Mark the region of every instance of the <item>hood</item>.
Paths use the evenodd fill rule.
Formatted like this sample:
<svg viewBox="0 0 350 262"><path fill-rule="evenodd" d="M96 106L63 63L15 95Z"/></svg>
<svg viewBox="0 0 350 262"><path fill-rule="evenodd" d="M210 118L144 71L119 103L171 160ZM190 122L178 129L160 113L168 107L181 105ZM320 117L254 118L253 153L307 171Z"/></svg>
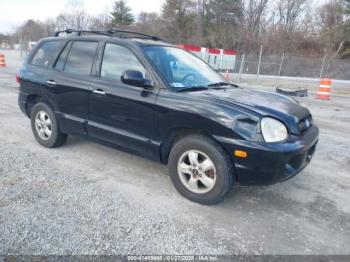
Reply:
<svg viewBox="0 0 350 262"><path fill-rule="evenodd" d="M310 111L298 104L295 100L283 95L270 92L250 90L239 88L228 88L226 89L211 89L199 92L193 92L194 96L199 96L204 99L208 99L214 102L222 104L230 105L230 104L242 107L255 112L263 116L270 116L278 119L285 123L293 133L299 134L300 132L298 127L300 122L310 117Z"/></svg>

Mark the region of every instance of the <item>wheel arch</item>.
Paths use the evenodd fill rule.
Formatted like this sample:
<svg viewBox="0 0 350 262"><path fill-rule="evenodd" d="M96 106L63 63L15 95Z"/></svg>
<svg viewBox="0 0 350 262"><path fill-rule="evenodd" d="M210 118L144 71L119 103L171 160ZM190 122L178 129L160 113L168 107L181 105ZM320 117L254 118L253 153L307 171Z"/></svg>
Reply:
<svg viewBox="0 0 350 262"><path fill-rule="evenodd" d="M31 118L31 112L33 107L37 104L41 102L44 103L48 104L48 106L50 106L53 111L54 109L53 104L46 98L41 95L37 94L31 94L27 96L26 103L26 112L28 117Z"/></svg>
<svg viewBox="0 0 350 262"><path fill-rule="evenodd" d="M178 127L170 130L169 130L167 134L163 140L160 146L160 159L163 164L167 164L170 152L173 145L180 139L186 136L191 135L196 135L196 134L205 136L212 140L219 146L230 156L229 152L222 146L220 144L211 134L204 130L185 127ZM233 162L233 158L231 157L231 158Z"/></svg>

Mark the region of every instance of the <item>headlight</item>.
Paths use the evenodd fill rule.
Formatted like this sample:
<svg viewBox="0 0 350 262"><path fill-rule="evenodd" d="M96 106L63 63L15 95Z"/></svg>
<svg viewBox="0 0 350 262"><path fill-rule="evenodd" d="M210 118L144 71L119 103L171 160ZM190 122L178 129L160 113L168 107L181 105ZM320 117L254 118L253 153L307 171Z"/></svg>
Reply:
<svg viewBox="0 0 350 262"><path fill-rule="evenodd" d="M288 136L288 133L285 125L281 122L273 118L268 117L264 117L261 121L261 129L265 142L277 142L285 140Z"/></svg>

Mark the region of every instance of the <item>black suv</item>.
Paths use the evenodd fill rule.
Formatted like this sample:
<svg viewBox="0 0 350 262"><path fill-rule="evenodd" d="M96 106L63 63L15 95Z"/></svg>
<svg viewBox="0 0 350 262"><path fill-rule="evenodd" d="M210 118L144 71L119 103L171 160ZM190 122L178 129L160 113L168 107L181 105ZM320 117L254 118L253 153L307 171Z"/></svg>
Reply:
<svg viewBox="0 0 350 262"><path fill-rule="evenodd" d="M19 107L31 120L32 130L37 141L45 147L57 147L64 143L68 135L83 137L125 150L169 165L170 178L177 190L190 200L205 204L212 204L220 201L235 184L246 185L266 185L287 180L302 170L311 161L318 139L319 129L313 124L310 112L291 98L274 93L246 90L225 81L222 76L206 63L190 53L150 35L113 29L109 31L93 31L69 30L58 32L52 37L41 40L29 55L17 76L20 82Z"/></svg>

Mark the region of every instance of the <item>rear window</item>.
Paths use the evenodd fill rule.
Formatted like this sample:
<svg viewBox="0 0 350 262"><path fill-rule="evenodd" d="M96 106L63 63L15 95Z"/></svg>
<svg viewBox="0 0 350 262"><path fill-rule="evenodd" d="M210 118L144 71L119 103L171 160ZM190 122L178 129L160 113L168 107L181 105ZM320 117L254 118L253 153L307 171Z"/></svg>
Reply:
<svg viewBox="0 0 350 262"><path fill-rule="evenodd" d="M41 45L37 50L32 59L30 63L34 65L45 67L47 67L48 66L51 59L56 57L59 51L59 47L61 43L60 41L49 41L51 42L46 42Z"/></svg>
<svg viewBox="0 0 350 262"><path fill-rule="evenodd" d="M90 75L95 54L98 46L98 42L75 41L72 46L68 55L67 60L64 67L64 71L68 73L79 75L83 75L87 76Z"/></svg>

